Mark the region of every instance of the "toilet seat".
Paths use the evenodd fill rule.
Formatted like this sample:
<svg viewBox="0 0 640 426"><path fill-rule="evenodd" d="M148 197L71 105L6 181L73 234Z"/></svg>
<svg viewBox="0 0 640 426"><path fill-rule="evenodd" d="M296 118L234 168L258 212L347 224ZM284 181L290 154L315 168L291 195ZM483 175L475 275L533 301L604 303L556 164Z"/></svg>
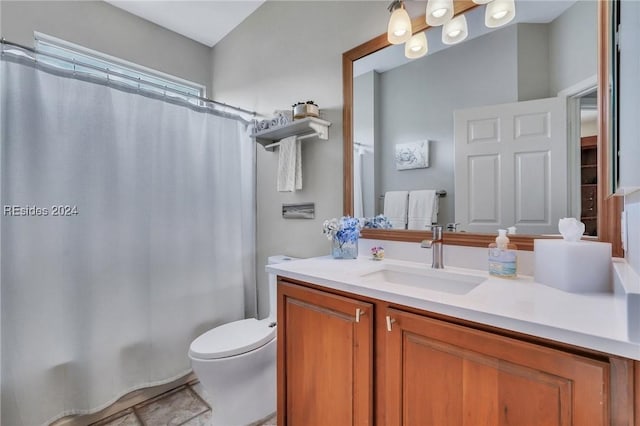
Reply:
<svg viewBox="0 0 640 426"><path fill-rule="evenodd" d="M242 354L251 351L264 345L276 337L276 327L269 327L272 321L266 320L258 320L254 318L250 318L229 323L219 326L206 332L194 340L190 347L189 353L191 357L202 359L218 359Z"/></svg>

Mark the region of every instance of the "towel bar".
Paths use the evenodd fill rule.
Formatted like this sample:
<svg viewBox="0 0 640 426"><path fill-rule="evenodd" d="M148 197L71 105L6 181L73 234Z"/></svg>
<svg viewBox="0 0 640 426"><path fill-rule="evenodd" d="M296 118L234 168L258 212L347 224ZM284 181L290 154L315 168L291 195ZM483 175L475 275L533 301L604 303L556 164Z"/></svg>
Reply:
<svg viewBox="0 0 640 426"><path fill-rule="evenodd" d="M314 137L317 137L321 135L319 132L314 132L309 134L303 135L298 137L297 140L302 140ZM276 143L269 144L264 146L265 149L267 149L271 150L276 147L280 146L280 142L274 142Z"/></svg>
<svg viewBox="0 0 640 426"><path fill-rule="evenodd" d="M319 137L321 134L319 132L315 132L310 134L300 136L296 139L298 140L302 140L314 137Z"/></svg>
<svg viewBox="0 0 640 426"><path fill-rule="evenodd" d="M438 190L437 192L436 190L436 195L441 198L446 196L447 195L447 191L445 190ZM379 196L380 199L384 199L384 194L383 194Z"/></svg>

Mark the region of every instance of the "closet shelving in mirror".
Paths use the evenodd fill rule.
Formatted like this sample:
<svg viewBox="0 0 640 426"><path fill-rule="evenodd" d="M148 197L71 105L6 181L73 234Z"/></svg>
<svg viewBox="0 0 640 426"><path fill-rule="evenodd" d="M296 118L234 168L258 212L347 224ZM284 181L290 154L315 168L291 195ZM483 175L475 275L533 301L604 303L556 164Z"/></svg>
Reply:
<svg viewBox="0 0 640 426"><path fill-rule="evenodd" d="M272 151L279 145L279 141L290 136L298 136L300 140L316 139L327 140L329 135L328 129L332 124L328 121L312 117L308 117L299 120L295 120L285 125L271 128L254 133L252 137L268 151Z"/></svg>
<svg viewBox="0 0 640 426"><path fill-rule="evenodd" d="M581 178L581 216L580 220L585 224L585 231L586 235L597 236L597 209L598 205L597 200L597 183L598 179L597 172L597 159L598 155L597 142L597 136L581 137Z"/></svg>

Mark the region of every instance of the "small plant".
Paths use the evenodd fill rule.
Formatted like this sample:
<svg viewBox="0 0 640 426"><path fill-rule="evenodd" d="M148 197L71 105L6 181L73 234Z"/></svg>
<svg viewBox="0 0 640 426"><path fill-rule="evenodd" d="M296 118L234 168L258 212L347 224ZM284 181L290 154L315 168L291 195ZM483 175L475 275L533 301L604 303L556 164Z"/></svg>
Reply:
<svg viewBox="0 0 640 426"><path fill-rule="evenodd" d="M338 219L334 218L323 223L323 232L332 243L332 248L331 253L334 258L339 259L353 259L357 258L358 252L358 238L360 234L360 221L356 218L345 216Z"/></svg>
<svg viewBox="0 0 640 426"><path fill-rule="evenodd" d="M384 257L384 248L381 246L375 246L370 249L371 253L372 256L374 260L382 260Z"/></svg>
<svg viewBox="0 0 640 426"><path fill-rule="evenodd" d="M360 235L360 224L359 219L348 216L344 216L339 219L333 218L334 219L324 221L323 226L323 232L327 237L328 240L333 240L338 242L340 246L348 242L357 242L358 238Z"/></svg>
<svg viewBox="0 0 640 426"><path fill-rule="evenodd" d="M386 216L381 214L371 218L363 218L364 223L363 227L373 229L389 229L393 227L391 223Z"/></svg>

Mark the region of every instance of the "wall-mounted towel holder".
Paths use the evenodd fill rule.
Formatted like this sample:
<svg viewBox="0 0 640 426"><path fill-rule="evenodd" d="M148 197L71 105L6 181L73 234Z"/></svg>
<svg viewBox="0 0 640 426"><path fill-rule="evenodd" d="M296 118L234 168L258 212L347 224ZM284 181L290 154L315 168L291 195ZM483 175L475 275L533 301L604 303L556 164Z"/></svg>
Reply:
<svg viewBox="0 0 640 426"><path fill-rule="evenodd" d="M323 139L321 134L317 132L312 133L301 136L298 136L297 139L299 141L311 138L318 137L319 139ZM273 151L274 148L280 146L280 142L277 142L266 145L264 145L265 150Z"/></svg>
<svg viewBox="0 0 640 426"><path fill-rule="evenodd" d="M295 135L298 136L298 140L304 140L314 138L321 140L328 140L329 136L328 128L332 125L328 121L312 117L296 120L283 126L274 127L254 133L252 136L257 142L263 145L266 150L273 151L276 147L280 145L279 141L287 137Z"/></svg>
<svg viewBox="0 0 640 426"><path fill-rule="evenodd" d="M447 191L445 190L438 190L437 192L436 190L436 195L441 198L446 196L447 195ZM383 200L385 196L383 194L379 196L380 201L381 200Z"/></svg>

